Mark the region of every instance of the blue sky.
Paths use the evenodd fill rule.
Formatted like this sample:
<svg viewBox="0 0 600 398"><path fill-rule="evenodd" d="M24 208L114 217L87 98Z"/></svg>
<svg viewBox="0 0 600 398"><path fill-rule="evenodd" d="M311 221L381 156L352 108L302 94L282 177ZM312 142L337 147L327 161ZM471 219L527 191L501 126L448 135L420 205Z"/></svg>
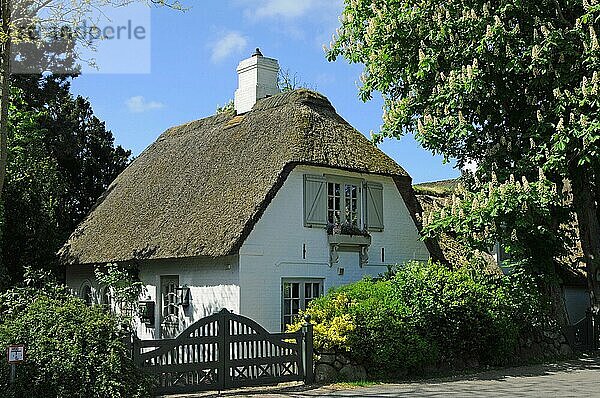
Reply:
<svg viewBox="0 0 600 398"><path fill-rule="evenodd" d="M329 43L332 34L338 26L338 18L342 9L342 1L304 0L250 0L202 1L184 0L190 9L184 13L166 9L151 10L150 49L150 73L130 74L98 73L84 74L73 81L73 91L90 99L96 114L113 132L118 143L138 154L149 145L168 127L213 114L217 106L227 103L233 96L237 83L236 67L239 61L250 56L255 47L260 47L264 55L278 59L281 67L297 74L305 82L328 97L338 112L357 129L368 136L371 130L377 131L381 123L381 97L364 104L358 97L357 82L362 68L358 65L350 65L342 59L330 64L324 57L323 44ZM411 135L398 140L388 140L379 147L410 173L416 183L454 177L460 173L450 165L443 165L441 157L434 157L418 145Z"/></svg>

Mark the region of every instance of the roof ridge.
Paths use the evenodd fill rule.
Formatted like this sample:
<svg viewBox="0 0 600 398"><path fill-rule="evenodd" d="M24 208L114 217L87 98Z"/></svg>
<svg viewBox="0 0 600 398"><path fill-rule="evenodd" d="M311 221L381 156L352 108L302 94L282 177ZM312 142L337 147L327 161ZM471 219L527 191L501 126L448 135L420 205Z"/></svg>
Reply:
<svg viewBox="0 0 600 398"><path fill-rule="evenodd" d="M335 111L335 109L329 100L322 94L312 90L304 88L300 88L294 90L282 92L278 94L260 99L255 104L251 111L266 110L275 108L292 103L311 104L327 107Z"/></svg>

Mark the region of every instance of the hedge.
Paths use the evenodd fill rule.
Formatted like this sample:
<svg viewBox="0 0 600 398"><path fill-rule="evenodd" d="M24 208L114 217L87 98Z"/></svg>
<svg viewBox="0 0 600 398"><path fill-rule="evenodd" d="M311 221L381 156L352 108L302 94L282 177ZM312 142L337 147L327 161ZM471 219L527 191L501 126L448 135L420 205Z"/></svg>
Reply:
<svg viewBox="0 0 600 398"><path fill-rule="evenodd" d="M26 343L26 362L18 365L16 383L9 386L9 367L4 360L0 366L0 389L5 397L23 397L28 396L51 397L140 397L148 395L148 381L136 368L128 353L119 319L100 306L86 306L82 300L68 295L64 289L40 292L30 288L20 288L0 295L0 344L3 348L10 344Z"/></svg>
<svg viewBox="0 0 600 398"><path fill-rule="evenodd" d="M479 365L503 365L518 360L519 338L552 326L548 304L533 278L521 273L508 276L488 274L473 268L465 267L452 270L442 265L431 262L409 262L389 278L367 279L332 290L323 297L312 301L306 312L315 326L315 346L318 351L334 350L346 352L350 358L366 367L371 374L419 374L426 370L452 367L458 363L471 363ZM297 330L304 321L300 318L289 330Z"/></svg>

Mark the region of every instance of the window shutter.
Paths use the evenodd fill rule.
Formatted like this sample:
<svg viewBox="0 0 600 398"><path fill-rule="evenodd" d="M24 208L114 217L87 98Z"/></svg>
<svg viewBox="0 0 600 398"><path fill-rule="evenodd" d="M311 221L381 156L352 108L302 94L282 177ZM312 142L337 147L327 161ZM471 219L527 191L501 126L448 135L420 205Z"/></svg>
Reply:
<svg viewBox="0 0 600 398"><path fill-rule="evenodd" d="M304 175L304 225L308 227L318 226L322 227L326 226L327 222L326 184L326 180L325 177L316 175Z"/></svg>
<svg viewBox="0 0 600 398"><path fill-rule="evenodd" d="M384 229L383 214L383 186L379 183L368 182L365 184L366 198L366 219L367 229L373 231L381 231Z"/></svg>

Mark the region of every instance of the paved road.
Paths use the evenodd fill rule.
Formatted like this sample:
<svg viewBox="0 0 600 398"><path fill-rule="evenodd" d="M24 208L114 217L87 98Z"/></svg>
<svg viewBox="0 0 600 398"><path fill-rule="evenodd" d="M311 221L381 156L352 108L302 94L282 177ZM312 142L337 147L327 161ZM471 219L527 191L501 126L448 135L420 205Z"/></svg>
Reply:
<svg viewBox="0 0 600 398"><path fill-rule="evenodd" d="M501 398L510 397L572 397L583 398L600 397L600 358L588 358L548 365L540 365L488 371L472 375L397 384L385 384L368 387L349 388L337 385L321 387L292 386L283 388L270 388L234 391L222 393L219 397L290 398L333 397L344 398L353 397L409 397L422 398L445 397L497 397ZM185 397L214 397L219 395L211 393L196 395L189 395Z"/></svg>

